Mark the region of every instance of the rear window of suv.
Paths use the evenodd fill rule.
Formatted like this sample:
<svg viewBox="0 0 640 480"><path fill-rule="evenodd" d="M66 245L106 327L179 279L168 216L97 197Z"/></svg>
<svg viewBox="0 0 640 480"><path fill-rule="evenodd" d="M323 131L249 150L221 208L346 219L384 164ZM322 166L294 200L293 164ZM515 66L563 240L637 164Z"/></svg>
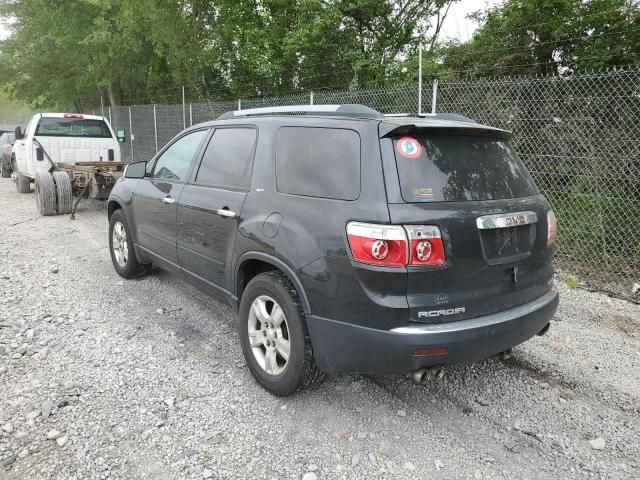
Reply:
<svg viewBox="0 0 640 480"><path fill-rule="evenodd" d="M539 193L534 181L509 143L503 139L466 135L447 135L422 133L392 138L403 200L407 202L476 201L525 197Z"/></svg>
<svg viewBox="0 0 640 480"><path fill-rule="evenodd" d="M42 117L39 121L35 134L37 136L75 137L102 138L113 138L107 125L103 120L93 119L43 117Z"/></svg>
<svg viewBox="0 0 640 480"><path fill-rule="evenodd" d="M296 195L343 200L354 200L359 197L360 189L360 135L352 130L345 129L310 127L284 127L279 130L277 137L276 170L277 192Z"/></svg>

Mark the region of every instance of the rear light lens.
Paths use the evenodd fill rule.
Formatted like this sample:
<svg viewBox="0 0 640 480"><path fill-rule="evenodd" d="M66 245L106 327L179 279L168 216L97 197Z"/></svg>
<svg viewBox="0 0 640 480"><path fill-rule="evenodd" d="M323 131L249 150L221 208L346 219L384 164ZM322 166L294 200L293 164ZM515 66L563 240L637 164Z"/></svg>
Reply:
<svg viewBox="0 0 640 480"><path fill-rule="evenodd" d="M64 114L64 118L80 119L84 119L84 116L80 114Z"/></svg>
<svg viewBox="0 0 640 480"><path fill-rule="evenodd" d="M403 228L399 226L368 224L357 222L350 222L347 226L347 235L352 254L355 260L362 263L373 265L396 267L406 265L407 259L407 239L406 234Z"/></svg>
<svg viewBox="0 0 640 480"><path fill-rule="evenodd" d="M557 232L557 220L553 210L549 210L547 214L547 246L554 244Z"/></svg>
<svg viewBox="0 0 640 480"><path fill-rule="evenodd" d="M414 348L412 352L412 357L422 357L431 356L444 355L448 354L448 347L425 347L423 348Z"/></svg>
<svg viewBox="0 0 640 480"><path fill-rule="evenodd" d="M410 265L415 266L437 266L445 263L445 256L444 247L439 228L435 226L403 226L370 224L358 222L350 222L347 226L347 235L352 254L355 261L371 265L398 267Z"/></svg>
<svg viewBox="0 0 640 480"><path fill-rule="evenodd" d="M4 149L5 156L6 155L11 155L12 150L12 146L6 146Z"/></svg>
<svg viewBox="0 0 640 480"><path fill-rule="evenodd" d="M409 236L410 248L410 265L423 265L436 266L444 264L445 260L445 256L444 247L439 228L435 226L406 226L405 228Z"/></svg>

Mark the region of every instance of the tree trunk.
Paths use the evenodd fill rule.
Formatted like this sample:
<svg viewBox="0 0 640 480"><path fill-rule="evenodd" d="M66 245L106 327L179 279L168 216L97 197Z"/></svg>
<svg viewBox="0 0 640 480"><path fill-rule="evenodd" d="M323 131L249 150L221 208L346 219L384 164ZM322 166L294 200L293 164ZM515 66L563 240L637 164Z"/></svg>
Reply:
<svg viewBox="0 0 640 480"><path fill-rule="evenodd" d="M106 87L109 103L112 107L118 106L120 102L119 99L119 95L117 94L115 89L112 84L110 84Z"/></svg>

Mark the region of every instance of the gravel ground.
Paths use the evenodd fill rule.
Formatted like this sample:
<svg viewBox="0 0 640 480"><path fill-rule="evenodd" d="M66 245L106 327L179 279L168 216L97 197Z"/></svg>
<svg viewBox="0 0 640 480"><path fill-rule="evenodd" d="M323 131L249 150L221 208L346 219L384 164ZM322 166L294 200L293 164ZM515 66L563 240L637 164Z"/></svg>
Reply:
<svg viewBox="0 0 640 480"><path fill-rule="evenodd" d="M140 280L124 281L115 274L108 257L106 212L84 205L75 222L66 217L38 217L33 194L18 195L11 180L0 181L0 479L199 479L264 478L268 479L393 478L640 478L640 306L561 285L561 306L548 334L515 348L512 359L448 368L446 380L418 387L404 378L347 376L329 379L316 390L284 399L272 397L256 385L245 366L236 333L236 319L231 310L173 276L158 270Z"/></svg>

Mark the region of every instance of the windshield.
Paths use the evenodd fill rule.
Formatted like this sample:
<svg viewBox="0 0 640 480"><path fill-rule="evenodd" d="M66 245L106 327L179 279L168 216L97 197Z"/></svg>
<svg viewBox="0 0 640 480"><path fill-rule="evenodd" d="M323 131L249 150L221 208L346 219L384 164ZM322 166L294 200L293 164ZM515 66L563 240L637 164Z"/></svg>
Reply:
<svg viewBox="0 0 640 480"><path fill-rule="evenodd" d="M464 135L417 134L410 136L396 137L392 139L401 186L402 197L406 202L471 201L525 197L539 193L530 175L509 143L501 139Z"/></svg>
<svg viewBox="0 0 640 480"><path fill-rule="evenodd" d="M106 123L102 120L90 119L68 118L42 117L39 121L35 134L37 136L75 137L106 138L112 138L111 133Z"/></svg>

